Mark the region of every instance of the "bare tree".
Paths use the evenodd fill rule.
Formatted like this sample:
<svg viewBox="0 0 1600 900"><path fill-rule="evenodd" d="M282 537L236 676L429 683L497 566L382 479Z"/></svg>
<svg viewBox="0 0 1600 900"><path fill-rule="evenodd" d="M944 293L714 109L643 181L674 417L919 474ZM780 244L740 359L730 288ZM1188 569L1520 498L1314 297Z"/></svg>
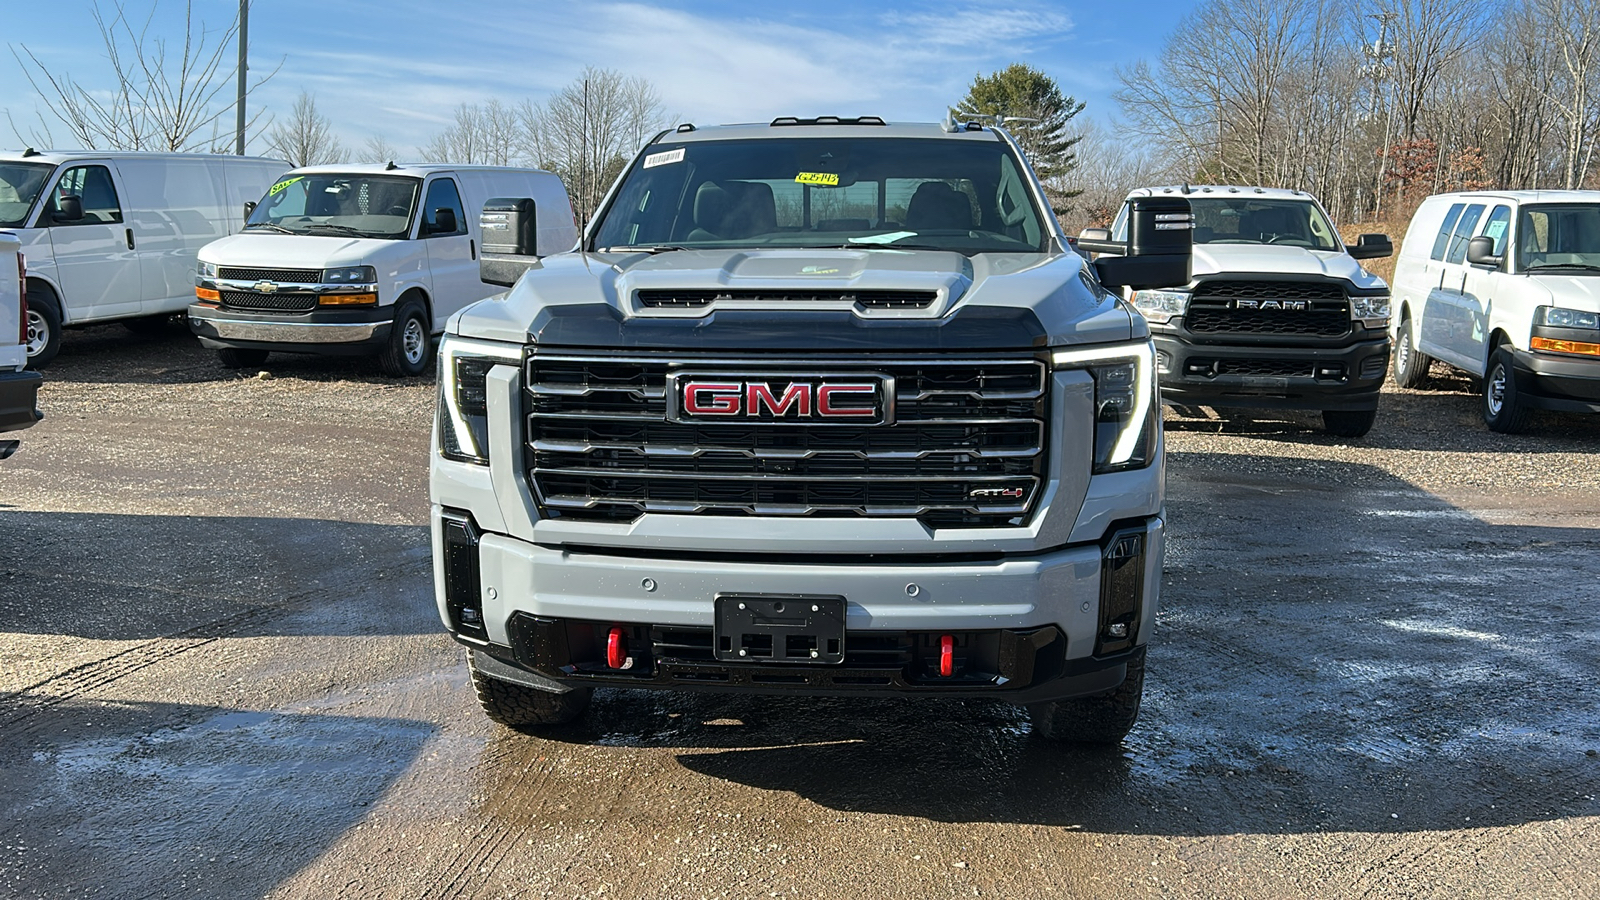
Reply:
<svg viewBox="0 0 1600 900"><path fill-rule="evenodd" d="M318 112L312 95L303 90L297 99L290 115L286 120L277 123L268 131L267 142L268 152L285 160L295 167L346 162L348 154L333 134L330 120Z"/></svg>
<svg viewBox="0 0 1600 900"><path fill-rule="evenodd" d="M383 163L397 160L400 154L397 148L389 143L382 135L373 135L368 137L362 148L357 153L356 158L358 162L367 163Z"/></svg>
<svg viewBox="0 0 1600 900"><path fill-rule="evenodd" d="M236 18L220 31L194 19L192 0L186 0L181 50L170 46L167 37L152 32L156 3L140 21L130 17L126 3L113 0L108 11L96 0L90 9L111 67L114 83L110 89L86 86L64 71L58 73L26 45L12 51L33 89L46 98L50 114L62 123L73 140L85 148L179 150L203 149L210 143L209 130L234 109L233 96L225 91L232 86L237 69L229 64L239 23ZM12 124L20 139L50 144L48 123L40 116L43 132L33 129L25 136ZM247 88L247 95L278 72L276 67ZM254 126L262 113L258 111L247 125Z"/></svg>

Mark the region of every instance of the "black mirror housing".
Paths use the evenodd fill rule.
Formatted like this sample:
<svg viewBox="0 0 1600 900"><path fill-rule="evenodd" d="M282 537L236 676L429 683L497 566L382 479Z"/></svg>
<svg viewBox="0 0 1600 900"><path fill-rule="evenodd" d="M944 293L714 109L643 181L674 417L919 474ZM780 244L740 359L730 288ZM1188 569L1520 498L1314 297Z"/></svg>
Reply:
<svg viewBox="0 0 1600 900"><path fill-rule="evenodd" d="M77 222L84 218L81 198L75 195L65 195L58 197L56 203L56 208L52 216L54 221L65 222Z"/></svg>
<svg viewBox="0 0 1600 900"><path fill-rule="evenodd" d="M486 202L479 217L483 244L480 259L480 279L485 283L509 287L538 260L536 202L530 198L495 198Z"/></svg>
<svg viewBox="0 0 1600 900"><path fill-rule="evenodd" d="M1360 234L1355 245L1347 247L1347 251L1351 257L1360 260L1365 259L1386 258L1393 255L1393 247L1390 239L1386 234L1371 233Z"/></svg>
<svg viewBox="0 0 1600 900"><path fill-rule="evenodd" d="M434 209L434 223L429 231L434 234L453 234L459 230L459 224L452 209L444 207Z"/></svg>
<svg viewBox="0 0 1600 900"><path fill-rule="evenodd" d="M248 221L258 205L256 201L246 201L243 205L243 217L244 221Z"/></svg>
<svg viewBox="0 0 1600 900"><path fill-rule="evenodd" d="M1466 257L1468 263L1473 265L1497 268L1504 264L1504 256L1495 254L1495 240L1487 236L1472 237L1468 242Z"/></svg>
<svg viewBox="0 0 1600 900"><path fill-rule="evenodd" d="M1136 290L1178 287L1189 284L1191 277L1193 216L1189 202L1181 196L1136 197L1128 201L1129 240L1125 243L1105 240L1104 245L1117 248L1105 250L1086 245L1082 237L1078 245L1099 252L1121 252L1126 255L1101 257L1094 262L1102 285L1109 288L1125 287Z"/></svg>

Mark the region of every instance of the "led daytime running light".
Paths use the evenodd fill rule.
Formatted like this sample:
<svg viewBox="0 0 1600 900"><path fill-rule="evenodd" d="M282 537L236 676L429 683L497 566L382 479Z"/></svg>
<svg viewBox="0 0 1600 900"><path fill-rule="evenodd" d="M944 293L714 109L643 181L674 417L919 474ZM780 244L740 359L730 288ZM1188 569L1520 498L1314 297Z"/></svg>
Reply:
<svg viewBox="0 0 1600 900"><path fill-rule="evenodd" d="M487 460L487 448L478 447L476 439L461 409L457 371L457 360L463 358L489 358L519 366L522 358L520 349L500 344L453 337L446 335L438 350L442 388L442 399L458 444L466 454L480 460Z"/></svg>
<svg viewBox="0 0 1600 900"><path fill-rule="evenodd" d="M1131 361L1136 365L1134 407L1107 461L1108 465L1121 465L1130 461L1137 447L1146 423L1150 407L1154 382L1153 362L1154 352L1152 342L1147 341L1137 344L1125 344L1094 348L1059 350L1052 353L1052 362L1057 369L1085 368L1098 364Z"/></svg>

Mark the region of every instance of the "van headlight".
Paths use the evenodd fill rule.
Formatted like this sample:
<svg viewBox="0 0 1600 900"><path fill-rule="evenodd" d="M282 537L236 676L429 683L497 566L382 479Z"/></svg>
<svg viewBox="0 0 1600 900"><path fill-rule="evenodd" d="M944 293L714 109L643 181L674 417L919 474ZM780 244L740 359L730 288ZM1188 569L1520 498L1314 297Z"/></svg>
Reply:
<svg viewBox="0 0 1600 900"><path fill-rule="evenodd" d="M322 276L323 283L332 284L371 284L377 282L375 268L371 266L354 266L350 267L331 268L324 270Z"/></svg>
<svg viewBox="0 0 1600 900"><path fill-rule="evenodd" d="M1185 315L1192 293L1187 291L1155 290L1141 290L1133 293L1132 302L1136 309L1150 322L1157 324L1165 324L1175 317Z"/></svg>
<svg viewBox="0 0 1600 900"><path fill-rule="evenodd" d="M1535 311L1533 324L1538 326L1585 329L1600 329L1600 314L1596 313L1552 306L1539 306Z"/></svg>
<svg viewBox="0 0 1600 900"><path fill-rule="evenodd" d="M438 349L438 417L439 451L446 459L481 465L489 465L487 392L486 383L488 372L496 365L521 365L522 348L513 346L446 335Z"/></svg>
<svg viewBox="0 0 1600 900"><path fill-rule="evenodd" d="M1093 469L1094 474L1142 468L1153 463L1160 423L1153 345L1149 340L1136 343L1078 349L1065 349L1052 352L1052 362L1056 371L1074 369L1088 372L1094 380L1095 427Z"/></svg>
<svg viewBox="0 0 1600 900"><path fill-rule="evenodd" d="M197 261L197 268L196 273L198 277L208 279L215 279L218 275L218 268L216 264L203 261Z"/></svg>
<svg viewBox="0 0 1600 900"><path fill-rule="evenodd" d="M1355 296L1350 297L1351 318L1360 322L1367 327L1375 329L1387 328L1390 315L1390 295Z"/></svg>

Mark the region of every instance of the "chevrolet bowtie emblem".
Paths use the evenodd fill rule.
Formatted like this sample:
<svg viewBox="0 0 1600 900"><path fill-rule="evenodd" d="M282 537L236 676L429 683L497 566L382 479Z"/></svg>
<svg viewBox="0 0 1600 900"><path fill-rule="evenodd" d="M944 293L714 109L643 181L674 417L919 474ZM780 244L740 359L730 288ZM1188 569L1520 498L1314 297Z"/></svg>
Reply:
<svg viewBox="0 0 1600 900"><path fill-rule="evenodd" d="M263 280L253 285L253 289L257 292L270 294L274 293L278 290L278 286L275 282Z"/></svg>

